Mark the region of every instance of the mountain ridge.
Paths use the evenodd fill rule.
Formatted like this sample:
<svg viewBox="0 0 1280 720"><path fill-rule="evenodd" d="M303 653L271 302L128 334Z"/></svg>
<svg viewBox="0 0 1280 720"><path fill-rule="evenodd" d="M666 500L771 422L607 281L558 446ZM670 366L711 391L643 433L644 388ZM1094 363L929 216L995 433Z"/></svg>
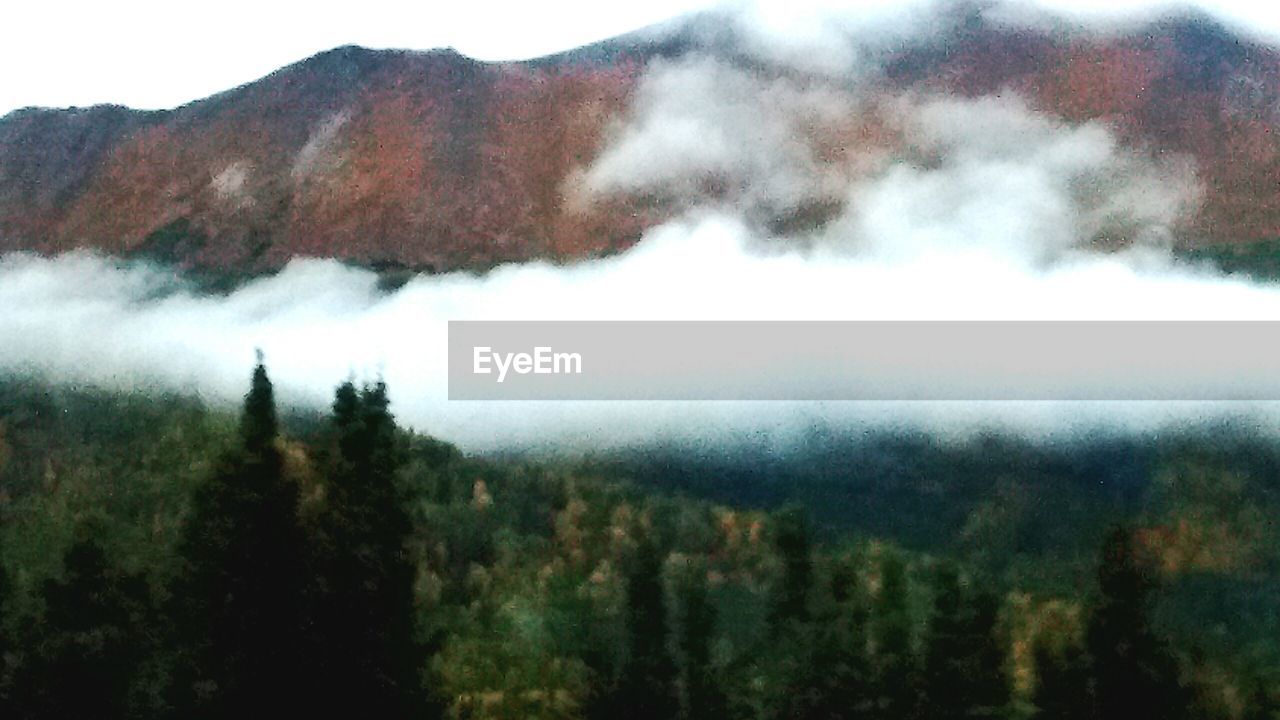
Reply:
<svg viewBox="0 0 1280 720"><path fill-rule="evenodd" d="M22 109L0 118L0 249L54 253L86 247L122 255L158 255L186 267L263 271L301 256L332 257L370 265L431 271L472 270L535 259L568 261L622 250L673 211L650 198L621 196L575 202L572 182L601 152L628 109L634 88L653 61L705 54L746 62L733 30L718 27L714 17L701 17L525 62L482 62L451 51L372 50L346 45L297 61L255 81L170 110L138 111L111 105L66 109ZM883 65L883 87L967 96L1013 91L1026 96L1033 107L1072 123L1103 121L1125 143L1156 154L1177 153L1193 157L1206 192L1204 204L1182 241L1190 245L1280 238L1280 57L1274 49L1238 36L1194 14L1155 22L1138 31L1107 37L1003 27L959 13L947 37L891 48Z"/></svg>

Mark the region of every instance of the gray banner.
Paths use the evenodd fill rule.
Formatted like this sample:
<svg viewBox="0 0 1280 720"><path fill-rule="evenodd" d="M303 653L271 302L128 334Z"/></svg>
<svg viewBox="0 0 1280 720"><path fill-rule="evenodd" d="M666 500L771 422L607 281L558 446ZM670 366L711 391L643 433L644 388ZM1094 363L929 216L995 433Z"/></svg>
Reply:
<svg viewBox="0 0 1280 720"><path fill-rule="evenodd" d="M806 322L450 321L448 351L450 400L1275 400L1280 399L1280 321L1143 322L1026 322L892 321Z"/></svg>

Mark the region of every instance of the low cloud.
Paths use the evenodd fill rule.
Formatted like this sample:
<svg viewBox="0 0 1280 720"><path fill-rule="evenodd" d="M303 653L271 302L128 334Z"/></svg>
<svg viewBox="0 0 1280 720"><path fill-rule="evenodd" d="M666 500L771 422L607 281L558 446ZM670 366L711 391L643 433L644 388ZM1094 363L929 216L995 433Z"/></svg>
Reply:
<svg viewBox="0 0 1280 720"><path fill-rule="evenodd" d="M647 194L693 207L713 196L730 202L747 212L769 206L792 207L807 199L831 193L843 185L841 165L821 162L811 129L836 127L859 112L857 94L847 81L839 85L767 74L735 66L717 58L701 56L672 61L656 60L637 88L630 116L618 124L613 141L585 174L586 190L599 194Z"/></svg>
<svg viewBox="0 0 1280 720"><path fill-rule="evenodd" d="M385 377L401 420L475 450L551 446L590 449L664 440L717 441L765 432L786 435L816 423L851 428L907 426L961 434L994 427L1029 433L1067 433L1104 427L1147 428L1230 415L1266 420L1280 414L1272 404L1245 405L1062 403L450 403L446 398L446 322L461 319L727 320L874 319L1280 319L1280 288L1175 262L1168 245L1196 205L1199 189L1191 162L1122 146L1104 124L1069 125L1038 113L1015 95L970 99L876 92L874 64L842 77L787 60L784 67L693 57L653 64L598 162L581 170L582 203L628 195L668 204L675 216L623 255L562 266L539 263L501 267L481 276L462 273L415 278L394 292L381 292L375 274L327 260L299 260L226 296L200 296L165 269L79 253L50 258L11 254L0 261L0 368L42 371L55 378L127 388L155 385L203 393L213 401L233 403L244 391L255 348L261 348L285 399L324 408L335 384L348 377ZM314 133L316 155L343 122L336 118ZM853 52L842 64L868 63L873 54Z"/></svg>

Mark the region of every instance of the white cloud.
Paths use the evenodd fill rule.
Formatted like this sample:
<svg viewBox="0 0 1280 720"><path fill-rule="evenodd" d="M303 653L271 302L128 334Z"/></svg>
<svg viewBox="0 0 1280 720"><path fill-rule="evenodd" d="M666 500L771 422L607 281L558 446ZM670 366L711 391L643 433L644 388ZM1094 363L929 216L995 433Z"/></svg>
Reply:
<svg viewBox="0 0 1280 720"><path fill-rule="evenodd" d="M784 44L775 59L790 67L747 71L706 58L654 65L600 163L583 171L593 192L668 194L685 210L624 255L561 267L537 263L500 268L482 277L463 274L418 277L390 296L378 292L373 274L324 260L301 260L224 298L193 295L162 270L79 254L46 259L14 254L0 261L0 366L43 369L57 377L126 387L156 383L230 402L242 394L255 347L261 347L285 396L322 408L335 384L350 375L385 375L402 419L474 449L556 442L598 446L667 437L715 438L736 430L794 428L813 418L854 425L911 423L949 431L996 423L1041 433L1120 423L1150 424L1217 414L1224 408L1196 405L805 405L450 403L444 399L446 321L460 319L1280 319L1280 288L1175 265L1157 243L1196 201L1194 170L1186 161L1155 161L1120 145L1102 125L1068 126L1038 115L1016 98L962 100L909 95L867 108L855 82L797 58ZM836 162L817 161L810 130L865 112L880 112L893 132L883 146ZM758 216L816 199L835 202L835 216L826 227L772 236ZM359 23L326 6L296 16L297 36L311 44L339 23L357 33ZM225 47L286 17L266 8L258 24L215 18L207 28ZM714 196L701 193L698 184L709 175L729 182L730 191ZM785 31L800 47L823 48L824 35ZM1097 237L1125 238L1118 252L1098 252L1089 245ZM406 26L367 6L360 13L386 26ZM818 24L840 35L853 32L836 16ZM160 89L162 79L139 74L141 85ZM178 48L172 33L158 32L159 42ZM853 53L849 62L867 63L875 53Z"/></svg>
<svg viewBox="0 0 1280 720"><path fill-rule="evenodd" d="M842 168L819 163L806 131L810 126L831 126L856 113L858 101L846 82L837 87L820 84L803 84L784 77L764 77L712 58L694 57L672 62L655 61L636 90L631 116L622 121L616 135L585 176L585 188L596 193L651 193L695 202L710 188L742 205L791 207L831 186Z"/></svg>
<svg viewBox="0 0 1280 720"><path fill-rule="evenodd" d="M57 377L128 387L152 383L232 402L242 394L254 347L261 347L285 397L323 408L334 385L349 375L385 375L402 420L475 449L557 443L590 448L665 438L717 439L742 430L794 431L813 419L849 426L915 424L946 433L1002 425L1028 432L1059 432L1100 425L1153 425L1217 415L1225 409L1205 405L899 404L453 403L446 400L446 322L460 319L1280 319L1280 289L1174 264L1160 249L1099 254L1080 245L1100 228L1099 207L1121 226L1155 230L1176 219L1186 181L1161 184L1158 168L1122 150L1102 128L1062 126L1036 115L1014 99L960 101L909 98L897 108L915 143L937 158L930 165L911 165L909 152L870 176L851 178L846 191L856 198L829 229L806 242L760 236L755 226L722 207L692 210L683 218L651 231L636 248L620 256L561 267L538 263L503 267L481 277L463 273L415 278L393 294L378 293L374 274L324 260L301 260L226 297L192 296L161 270L78 254L49 259L13 255L0 260L0 361L7 368L37 367ZM761 163L742 175L747 186L771 189L776 163ZM1079 187L1100 177L1124 191L1108 205Z"/></svg>

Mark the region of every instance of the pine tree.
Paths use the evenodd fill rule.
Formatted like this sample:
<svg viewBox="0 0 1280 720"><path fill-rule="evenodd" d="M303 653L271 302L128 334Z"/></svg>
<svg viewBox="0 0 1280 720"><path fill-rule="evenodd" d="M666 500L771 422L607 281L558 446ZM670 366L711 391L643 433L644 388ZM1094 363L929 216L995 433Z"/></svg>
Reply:
<svg viewBox="0 0 1280 720"><path fill-rule="evenodd" d="M12 674L12 669L9 665L10 653L14 650L10 631L12 606L10 600L10 585L8 573L4 563L0 561L0 717L9 717L13 715ZM0 552L0 558L3 558L3 552Z"/></svg>
<svg viewBox="0 0 1280 720"><path fill-rule="evenodd" d="M1087 659L1081 649L1074 644L1063 643L1061 647L1054 648L1043 638L1037 638L1033 651L1036 674L1036 683L1032 700L1037 720L1078 720L1089 718L1092 710L1089 669Z"/></svg>
<svg viewBox="0 0 1280 720"><path fill-rule="evenodd" d="M627 596L627 623L628 655L623 667L618 689L610 703L616 716L628 720L665 720L678 717L677 669L668 648L669 625L662 576L662 557L653 540L648 537L640 542L628 579Z"/></svg>
<svg viewBox="0 0 1280 720"><path fill-rule="evenodd" d="M804 645L799 651L800 670L798 680L793 687L785 716L793 719L849 720L866 717L873 704L872 674L867 651L868 610L865 597L858 587L857 569L850 565L838 562L833 568L825 587L826 592L813 605L813 615L804 637Z"/></svg>
<svg viewBox="0 0 1280 720"><path fill-rule="evenodd" d="M1148 613L1153 583L1138 563L1130 534L1125 529L1116 529L1108 537L1103 548L1098 577L1100 596L1091 616L1087 632L1087 644L1092 659L1097 717L1101 720L1127 720L1134 717L1168 720L1185 716L1188 697L1179 682L1176 663L1164 645L1154 634L1149 624Z"/></svg>
<svg viewBox="0 0 1280 720"><path fill-rule="evenodd" d="M1004 672L1006 661L1005 648L998 632L1000 601L997 595L983 589L972 598L970 610L961 629L961 637L965 638L963 645L967 652L967 663L971 671L966 684L968 688L966 705L969 709L969 717L1000 717L1010 701L1010 686Z"/></svg>
<svg viewBox="0 0 1280 720"><path fill-rule="evenodd" d="M32 717L67 717L122 718L130 716L132 685L146 651L142 628L148 602L145 582L138 577L121 574L111 567L104 551L92 535L83 532L64 554L62 578L44 582L42 592L45 608L43 619L30 643L26 667L16 685L23 694L23 714Z"/></svg>
<svg viewBox="0 0 1280 720"><path fill-rule="evenodd" d="M964 718L992 716L1008 702L1007 686L1002 673L1003 658L996 632L998 601L987 592L970 599L962 584L958 570L948 562L939 568L934 585L933 617L929 631L922 678L921 709L922 718Z"/></svg>
<svg viewBox="0 0 1280 720"><path fill-rule="evenodd" d="M711 646L717 614L708 594L705 568L698 564L681 585L680 599L682 607L682 619L678 643L682 662L681 673L684 699L682 716L690 720L725 717L726 700L717 682L711 661Z"/></svg>
<svg viewBox="0 0 1280 720"><path fill-rule="evenodd" d="M915 704L917 683L916 658L912 648L911 619L908 603L908 588L906 567L902 558L895 553L889 551L881 562L881 581L875 604L876 682L878 699L873 716L896 719L907 717L912 711Z"/></svg>
<svg viewBox="0 0 1280 720"><path fill-rule="evenodd" d="M241 421L241 433L246 461L252 463L262 463L267 469L278 473L280 468L280 458L276 445L278 434L278 425L273 386L267 374L261 352L253 372L250 391L245 397Z"/></svg>
<svg viewBox="0 0 1280 720"><path fill-rule="evenodd" d="M771 610L770 625L775 634L783 630L788 623L805 623L809 617L809 599L813 581L812 548L806 516L802 508L792 506L775 514L774 545L782 561L783 573Z"/></svg>
<svg viewBox="0 0 1280 720"><path fill-rule="evenodd" d="M381 718L421 717L423 712L419 675L422 658L416 639L413 587L415 569L405 547L413 526L397 489L396 476L400 461L395 422L391 414L385 385L381 381L358 392L350 381L337 388L332 412L336 451L329 476L327 507L322 519L323 555L316 563L325 585L317 600L316 633L322 678L320 694L325 711L348 715L370 714Z"/></svg>
<svg viewBox="0 0 1280 720"><path fill-rule="evenodd" d="M174 700L185 717L237 717L286 715L295 710L304 687L302 642L304 565L304 538L298 519L298 488L283 475L273 389L260 357L240 417L241 445L221 462L211 479L198 488L179 548L185 567L174 595L174 615L182 653Z"/></svg>
<svg viewBox="0 0 1280 720"><path fill-rule="evenodd" d="M1244 720L1275 720L1278 708L1267 687L1261 678L1254 677L1252 680L1248 698L1242 716Z"/></svg>
<svg viewBox="0 0 1280 720"><path fill-rule="evenodd" d="M924 661L922 699L923 716L931 718L959 718L968 716L964 684L968 679L963 675L968 669L962 616L965 610L959 573L949 562L938 569L934 583L933 612Z"/></svg>

